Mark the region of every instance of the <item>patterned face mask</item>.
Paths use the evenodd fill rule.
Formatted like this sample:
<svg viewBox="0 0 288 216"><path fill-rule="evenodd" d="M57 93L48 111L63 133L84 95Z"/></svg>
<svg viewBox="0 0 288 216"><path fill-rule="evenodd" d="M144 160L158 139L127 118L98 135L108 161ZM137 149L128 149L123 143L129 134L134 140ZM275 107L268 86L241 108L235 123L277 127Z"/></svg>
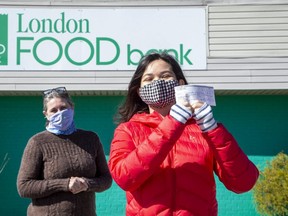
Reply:
<svg viewBox="0 0 288 216"><path fill-rule="evenodd" d="M162 108L174 102L175 104L175 94L174 87L178 85L178 81L176 80L171 80L167 81L163 80L157 80L140 88L139 89L139 95L143 102L144 102L152 107L158 108Z"/></svg>

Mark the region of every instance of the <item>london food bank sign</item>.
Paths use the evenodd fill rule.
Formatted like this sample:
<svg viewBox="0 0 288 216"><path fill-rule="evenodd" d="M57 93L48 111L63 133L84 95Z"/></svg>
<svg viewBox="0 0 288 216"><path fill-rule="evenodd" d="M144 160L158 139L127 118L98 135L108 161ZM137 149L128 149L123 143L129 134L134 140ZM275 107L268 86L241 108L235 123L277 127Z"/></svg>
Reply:
<svg viewBox="0 0 288 216"><path fill-rule="evenodd" d="M0 40L0 70L117 70L129 70L135 68L141 57L150 52L165 50L177 58L183 69L206 69L206 61L205 8L178 7L174 8L168 7L153 8L149 7L113 8L84 8L80 9L62 8L4 8L0 8L0 25L1 29Z"/></svg>

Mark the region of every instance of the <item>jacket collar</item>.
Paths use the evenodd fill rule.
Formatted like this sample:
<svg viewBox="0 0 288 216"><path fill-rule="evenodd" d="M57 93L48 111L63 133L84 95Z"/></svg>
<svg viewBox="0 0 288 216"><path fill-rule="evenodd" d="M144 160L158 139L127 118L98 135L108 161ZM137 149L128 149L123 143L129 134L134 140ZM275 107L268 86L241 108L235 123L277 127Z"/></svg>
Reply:
<svg viewBox="0 0 288 216"><path fill-rule="evenodd" d="M155 110L154 112L150 114L148 113L138 113L134 115L133 116L129 121L130 122L136 122L141 123L147 125L151 127L155 127L158 126L163 119L163 116L157 112Z"/></svg>

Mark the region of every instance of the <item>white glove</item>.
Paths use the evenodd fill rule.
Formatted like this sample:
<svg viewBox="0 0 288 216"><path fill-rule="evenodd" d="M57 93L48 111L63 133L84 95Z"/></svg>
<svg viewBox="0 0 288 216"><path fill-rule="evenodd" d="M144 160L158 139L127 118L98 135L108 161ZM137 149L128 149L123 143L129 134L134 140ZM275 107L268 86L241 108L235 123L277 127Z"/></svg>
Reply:
<svg viewBox="0 0 288 216"><path fill-rule="evenodd" d="M213 116L212 107L205 103L198 109L196 109L194 114L193 117L196 121L198 125L202 131L202 132L206 132L212 130L217 127L217 123L214 118Z"/></svg>
<svg viewBox="0 0 288 216"><path fill-rule="evenodd" d="M185 124L188 120L189 119L193 116L192 110L185 106L181 104L176 104L171 107L170 114L173 118L182 123Z"/></svg>

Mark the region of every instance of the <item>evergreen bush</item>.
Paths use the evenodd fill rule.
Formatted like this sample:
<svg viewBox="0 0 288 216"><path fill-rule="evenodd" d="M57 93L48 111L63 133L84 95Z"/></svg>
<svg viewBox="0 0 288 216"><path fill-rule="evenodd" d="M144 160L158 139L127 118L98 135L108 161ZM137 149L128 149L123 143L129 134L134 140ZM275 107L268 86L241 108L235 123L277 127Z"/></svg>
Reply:
<svg viewBox="0 0 288 216"><path fill-rule="evenodd" d="M274 157L269 161L267 162L267 166L261 172L260 170L260 175L258 180L252 191L254 200L255 202L257 211L262 215L273 216L288 216L288 155L282 152L280 152Z"/></svg>

